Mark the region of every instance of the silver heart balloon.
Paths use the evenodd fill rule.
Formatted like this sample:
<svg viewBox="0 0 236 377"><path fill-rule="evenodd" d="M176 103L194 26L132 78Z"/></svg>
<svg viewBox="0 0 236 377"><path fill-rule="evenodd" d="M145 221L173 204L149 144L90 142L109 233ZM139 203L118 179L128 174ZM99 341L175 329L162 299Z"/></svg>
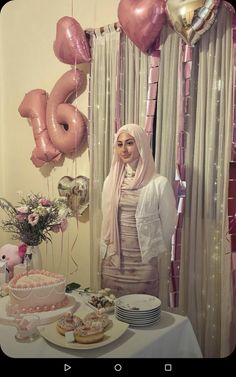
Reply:
<svg viewBox="0 0 236 377"><path fill-rule="evenodd" d="M58 189L59 195L67 198L67 205L71 210L73 216L81 216L88 206L89 204L89 179L84 176L77 176L75 179L69 176L65 176L60 179L58 185Z"/></svg>
<svg viewBox="0 0 236 377"><path fill-rule="evenodd" d="M202 34L206 32L212 25L215 21L219 6L221 2L220 0L177 0L167 0L166 5L166 12L170 22L175 31L179 34L186 44L193 45L201 38Z"/></svg>

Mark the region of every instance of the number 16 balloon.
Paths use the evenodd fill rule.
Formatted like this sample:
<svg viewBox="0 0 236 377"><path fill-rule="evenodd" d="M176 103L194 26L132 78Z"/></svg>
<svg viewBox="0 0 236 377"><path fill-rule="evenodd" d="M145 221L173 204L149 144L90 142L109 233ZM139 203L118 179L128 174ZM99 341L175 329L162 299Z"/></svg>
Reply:
<svg viewBox="0 0 236 377"><path fill-rule="evenodd" d="M42 89L35 89L25 94L25 95L18 109L21 116L29 119L29 123L31 124L35 141L36 146L32 153L31 159L33 163L37 167L41 167L46 163L52 161L59 161L62 156L61 152L55 148L50 139L47 128L46 119L46 112L47 100L48 94Z"/></svg>
<svg viewBox="0 0 236 377"><path fill-rule="evenodd" d="M85 140L85 136L87 135L87 131L85 118L76 107L67 102L76 91L76 96L79 96L84 89L86 82L86 78L84 72L78 69L72 69L65 73L57 82L50 93L47 104L46 113L46 119L48 132L53 145L65 154L70 154L77 153Z"/></svg>

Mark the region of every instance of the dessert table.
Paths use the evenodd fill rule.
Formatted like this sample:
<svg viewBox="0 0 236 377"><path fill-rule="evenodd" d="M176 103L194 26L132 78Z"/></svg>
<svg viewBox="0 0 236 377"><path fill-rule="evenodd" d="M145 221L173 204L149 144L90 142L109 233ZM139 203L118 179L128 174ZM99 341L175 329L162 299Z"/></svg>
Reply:
<svg viewBox="0 0 236 377"><path fill-rule="evenodd" d="M0 325L0 342L2 351L9 357L18 358L202 358L202 354L191 324L187 317L163 311L162 310L160 321L152 326L136 327L129 326L124 332L110 340L108 344L94 346L90 349L83 349L83 345L80 349L71 349L69 343L67 348L59 346L56 342L47 340L42 336L32 342L18 342L15 338L16 328L8 325ZM74 292L73 296L79 304L78 315L80 310L91 311L82 298L78 293ZM0 298L0 318L6 318L5 305L7 297ZM116 325L116 319L112 313L110 317ZM39 330L43 333L45 326L40 326Z"/></svg>

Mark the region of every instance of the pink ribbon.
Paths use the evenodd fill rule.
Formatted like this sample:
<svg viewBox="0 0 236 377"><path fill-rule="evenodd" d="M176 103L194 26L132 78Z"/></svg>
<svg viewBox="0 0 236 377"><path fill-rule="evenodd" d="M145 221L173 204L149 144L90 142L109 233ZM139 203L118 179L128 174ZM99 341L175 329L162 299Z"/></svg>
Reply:
<svg viewBox="0 0 236 377"><path fill-rule="evenodd" d="M180 265L182 242L182 233L184 214L186 195L186 184L185 175L186 171L185 162L186 136L185 128L185 117L189 114L190 106L190 91L192 67L192 47L182 42L182 65L178 71L179 77L179 82L182 82L182 76L184 81L182 90L179 93L181 99L180 102L182 106L180 113L179 130L177 140L176 160L175 189L175 193L177 205L177 223L175 232L172 238L172 245L169 284L169 304L172 308L178 306L179 300L179 281Z"/></svg>
<svg viewBox="0 0 236 377"><path fill-rule="evenodd" d="M152 141L153 129L153 125L155 114L157 101L158 85L159 76L160 54L160 38L158 37L150 57L150 63L148 83L147 104L146 112L145 129L146 132L149 138L150 143L150 145Z"/></svg>
<svg viewBox="0 0 236 377"><path fill-rule="evenodd" d="M232 257L232 265L231 263L232 275L233 288L235 292L236 290L236 236L236 78L235 76L234 80L233 112L233 128L232 137L231 156L231 160L229 164L229 172L228 195L228 231L226 235L227 240L230 242ZM224 4L233 14L232 24L232 28L234 59L233 63L234 65L234 70L236 67L236 17L234 9L232 9L226 1ZM230 236L230 239L227 237Z"/></svg>
<svg viewBox="0 0 236 377"><path fill-rule="evenodd" d="M122 72L121 67L122 62L121 49L121 44L122 40L124 37L120 31L120 28L118 28L119 33L120 37L119 41L119 45L116 57L117 61L116 83L116 92L115 111L115 132L119 131L118 130L121 126L121 76Z"/></svg>

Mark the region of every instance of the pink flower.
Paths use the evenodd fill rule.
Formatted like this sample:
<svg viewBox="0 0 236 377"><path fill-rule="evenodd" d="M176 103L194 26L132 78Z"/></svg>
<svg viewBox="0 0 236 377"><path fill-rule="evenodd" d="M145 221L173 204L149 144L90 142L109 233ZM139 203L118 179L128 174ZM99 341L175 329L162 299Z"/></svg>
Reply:
<svg viewBox="0 0 236 377"><path fill-rule="evenodd" d="M51 201L49 199L42 197L44 198L39 199L39 203L43 206L51 206Z"/></svg>
<svg viewBox="0 0 236 377"><path fill-rule="evenodd" d="M68 224L68 220L65 218L64 218L61 223L60 225L62 233L63 232L67 229Z"/></svg>
<svg viewBox="0 0 236 377"><path fill-rule="evenodd" d="M56 232L64 232L67 228L68 224L66 218L69 214L69 210L64 200L57 199L55 200L50 200L47 196L40 193L36 194L30 193L24 198L21 194L21 199L16 207L3 198L0 198L0 210L3 209L7 214L9 218L7 221L0 221L3 225L0 227L9 232L13 233L12 239L18 239L21 243L25 243L27 245L37 245L44 241L51 240L51 231ZM19 249L19 253L24 254L24 247Z"/></svg>
<svg viewBox="0 0 236 377"><path fill-rule="evenodd" d="M54 233L63 232L67 229L68 223L68 222L66 218L62 219L62 220L60 224L56 224L51 227L53 228L51 228Z"/></svg>
<svg viewBox="0 0 236 377"><path fill-rule="evenodd" d="M36 214L32 213L34 214L30 214L28 217L28 221L30 225L31 224L33 226L37 224L39 219L39 215L35 213Z"/></svg>
<svg viewBox="0 0 236 377"><path fill-rule="evenodd" d="M27 245L23 243L19 245L18 248L18 252L20 257L23 258L24 258L25 252L26 254L27 246Z"/></svg>
<svg viewBox="0 0 236 377"><path fill-rule="evenodd" d="M16 220L20 222L22 222L27 218L27 214L20 213L16 215Z"/></svg>
<svg viewBox="0 0 236 377"><path fill-rule="evenodd" d="M52 226L51 229L54 233L56 233L60 232L61 228L60 229L60 224L56 224Z"/></svg>

